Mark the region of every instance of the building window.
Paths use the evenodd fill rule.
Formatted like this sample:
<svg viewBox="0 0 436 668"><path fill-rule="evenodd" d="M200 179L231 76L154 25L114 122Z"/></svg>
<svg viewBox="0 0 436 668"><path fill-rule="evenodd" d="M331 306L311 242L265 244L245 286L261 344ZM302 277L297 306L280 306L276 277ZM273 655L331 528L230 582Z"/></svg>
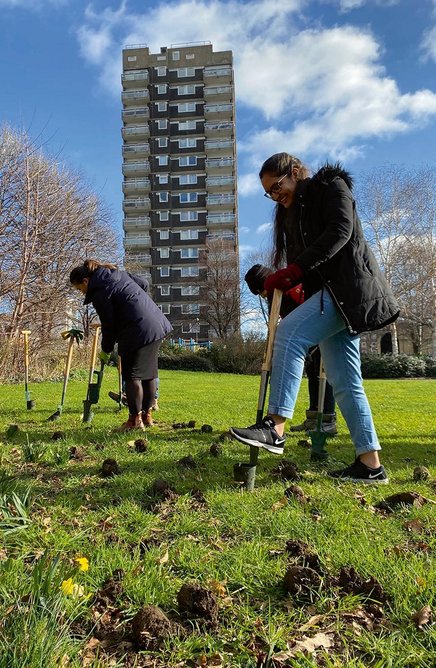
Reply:
<svg viewBox="0 0 436 668"><path fill-rule="evenodd" d="M190 120L186 121L182 121L178 123L178 127L179 131L193 130L197 130L196 129L197 122L194 120Z"/></svg>
<svg viewBox="0 0 436 668"><path fill-rule="evenodd" d="M169 220L169 211L159 211L159 218L160 222L170 221Z"/></svg>
<svg viewBox="0 0 436 668"><path fill-rule="evenodd" d="M158 165L161 166L167 166L168 164L168 156L166 155L158 155L157 157L156 155Z"/></svg>
<svg viewBox="0 0 436 668"><path fill-rule="evenodd" d="M160 130L167 129L168 123L167 119L160 119L156 121L158 130Z"/></svg>
<svg viewBox="0 0 436 668"><path fill-rule="evenodd" d="M179 179L179 184L182 185L186 185L197 184L197 175L195 174L186 174L178 177Z"/></svg>
<svg viewBox="0 0 436 668"><path fill-rule="evenodd" d="M161 285L163 286L159 286L161 296L169 296L170 294L170 286L165 286Z"/></svg>
<svg viewBox="0 0 436 668"><path fill-rule="evenodd" d="M163 112L167 111L167 102L165 101L161 101L156 103L157 111L159 112Z"/></svg>
<svg viewBox="0 0 436 668"><path fill-rule="evenodd" d="M198 193L194 192L189 192L185 193L181 193L178 195L180 203L194 203L198 201Z"/></svg>
<svg viewBox="0 0 436 668"><path fill-rule="evenodd" d="M180 60L180 52L178 51L173 51L172 54L172 59L173 61L177 61Z"/></svg>
<svg viewBox="0 0 436 668"><path fill-rule="evenodd" d="M197 259L198 257L198 248L182 248L184 249L180 249L180 257L184 259Z"/></svg>
<svg viewBox="0 0 436 668"><path fill-rule="evenodd" d="M184 212L180 212L180 221L182 222L197 221L198 219L198 212L196 211L182 211Z"/></svg>
<svg viewBox="0 0 436 668"><path fill-rule="evenodd" d="M170 268L168 267L160 267L159 269L161 278L162 277L169 277L170 275Z"/></svg>
<svg viewBox="0 0 436 668"><path fill-rule="evenodd" d="M181 289L181 296L196 296L200 294L200 287L198 286L183 286Z"/></svg>
<svg viewBox="0 0 436 668"><path fill-rule="evenodd" d="M196 103L194 102L190 102L188 103L179 103L177 106L179 114L180 113L186 113L191 112L191 113L196 111Z"/></svg>
<svg viewBox="0 0 436 668"><path fill-rule="evenodd" d="M196 148L197 144L197 139L193 138L186 138L178 140L178 145L180 149L192 148Z"/></svg>
<svg viewBox="0 0 436 668"><path fill-rule="evenodd" d="M168 138L166 137L159 137L157 141L158 141L158 147L161 148L166 148L168 145Z"/></svg>
<svg viewBox="0 0 436 668"><path fill-rule="evenodd" d="M189 230L184 230L180 231L180 240L194 240L198 239L198 230L197 230L187 229Z"/></svg>
<svg viewBox="0 0 436 668"><path fill-rule="evenodd" d="M185 58L187 59L185 60L193 60L195 58L195 54L186 54Z"/></svg>
<svg viewBox="0 0 436 668"><path fill-rule="evenodd" d="M181 270L181 277L198 277L199 275L199 267L197 266L187 266L185 267L181 267L180 272Z"/></svg>
<svg viewBox="0 0 436 668"><path fill-rule="evenodd" d="M170 313L170 304L166 303L162 304L159 304L159 308L161 309L162 313L166 315Z"/></svg>
<svg viewBox="0 0 436 668"><path fill-rule="evenodd" d="M136 62L137 58L137 56L128 56L127 59L128 62Z"/></svg>
<svg viewBox="0 0 436 668"><path fill-rule="evenodd" d="M181 308L181 312L184 314L199 314L200 312L200 305L198 304L183 304Z"/></svg>
<svg viewBox="0 0 436 668"><path fill-rule="evenodd" d="M160 66L156 68L157 77L158 76L166 76L166 72L167 70L166 66Z"/></svg>
<svg viewBox="0 0 436 668"><path fill-rule="evenodd" d="M191 67L187 67L185 68L181 68L177 70L177 74L178 78L191 77L195 76L195 68Z"/></svg>
<svg viewBox="0 0 436 668"><path fill-rule="evenodd" d="M169 198L169 196L168 192L159 192L158 195L159 202L168 202Z"/></svg>
<svg viewBox="0 0 436 668"><path fill-rule="evenodd" d="M181 86L178 86L177 89L179 95L195 95L196 90L196 86L194 85L185 85Z"/></svg>
<svg viewBox="0 0 436 668"><path fill-rule="evenodd" d="M169 177L168 174L158 174L157 177L158 184L161 185L168 184Z"/></svg>
<svg viewBox="0 0 436 668"><path fill-rule="evenodd" d="M164 240L168 240L169 238L169 230L159 230L159 236L161 241Z"/></svg>
<svg viewBox="0 0 436 668"><path fill-rule="evenodd" d="M197 156L184 156L179 158L179 165L180 167L191 166L196 166L197 164Z"/></svg>
<svg viewBox="0 0 436 668"><path fill-rule="evenodd" d="M170 252L168 247L160 247L162 248L158 248L158 249L160 256L161 259L168 259L170 255Z"/></svg>
<svg viewBox="0 0 436 668"><path fill-rule="evenodd" d="M157 57L157 61L165 61L166 59L166 55L158 55Z"/></svg>
<svg viewBox="0 0 436 668"><path fill-rule="evenodd" d="M160 84L156 86L157 92L159 94L166 94L167 90L167 84Z"/></svg>

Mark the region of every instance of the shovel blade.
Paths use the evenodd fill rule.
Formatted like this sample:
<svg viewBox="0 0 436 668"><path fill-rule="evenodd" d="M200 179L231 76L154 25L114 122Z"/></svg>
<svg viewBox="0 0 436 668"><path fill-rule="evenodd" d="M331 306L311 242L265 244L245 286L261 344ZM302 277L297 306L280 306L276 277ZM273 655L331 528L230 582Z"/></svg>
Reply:
<svg viewBox="0 0 436 668"><path fill-rule="evenodd" d="M320 461L328 459L328 453L325 448L326 440L327 442L328 435L320 431L313 431L309 433L311 441L311 452L310 456L312 461Z"/></svg>

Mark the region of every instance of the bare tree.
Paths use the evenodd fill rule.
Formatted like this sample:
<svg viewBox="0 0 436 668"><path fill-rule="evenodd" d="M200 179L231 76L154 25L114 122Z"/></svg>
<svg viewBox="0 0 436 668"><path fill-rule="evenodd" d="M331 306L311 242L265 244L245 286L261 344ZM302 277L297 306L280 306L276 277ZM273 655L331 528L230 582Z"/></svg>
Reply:
<svg viewBox="0 0 436 668"><path fill-rule="evenodd" d="M435 214L436 210L436 170L431 167L406 168L402 166L392 165L377 169L363 176L358 187L359 209L366 235L397 298L402 309L402 320L412 325L422 326L422 315L418 317L416 310L419 301L421 310L427 310L427 320L430 324L433 334L432 354L436 356L436 293L435 284L436 230ZM396 323L391 324L393 352L398 354Z"/></svg>
<svg viewBox="0 0 436 668"><path fill-rule="evenodd" d="M226 339L231 335L239 332L240 326L240 286L238 260L233 241L227 241L223 239L215 239L208 242L200 260L207 264L207 285L204 297L204 306L201 316L215 332L218 338Z"/></svg>

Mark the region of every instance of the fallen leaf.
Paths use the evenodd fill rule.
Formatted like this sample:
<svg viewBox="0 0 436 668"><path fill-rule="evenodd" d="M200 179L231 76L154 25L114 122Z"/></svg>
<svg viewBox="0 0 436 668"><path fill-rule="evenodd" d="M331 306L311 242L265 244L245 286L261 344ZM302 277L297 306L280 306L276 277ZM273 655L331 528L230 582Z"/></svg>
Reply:
<svg viewBox="0 0 436 668"><path fill-rule="evenodd" d="M319 622L325 619L326 615L324 615L318 614L313 616L304 624L296 630L300 633L301 633L305 632L314 626L318 625Z"/></svg>
<svg viewBox="0 0 436 668"><path fill-rule="evenodd" d="M218 597L223 598L227 596L227 590L225 584L217 580L210 580L207 584L208 584L208 586Z"/></svg>
<svg viewBox="0 0 436 668"><path fill-rule="evenodd" d="M278 661L283 661L295 657L298 653L309 654L313 654L318 649L327 649L331 647L333 643L333 635L321 632L312 637L306 637L301 640L295 641L294 645L287 650L283 652L273 655L273 660Z"/></svg>
<svg viewBox="0 0 436 668"><path fill-rule="evenodd" d="M413 519L415 520L405 521L402 526L405 530L411 532L417 533L421 533L424 529L424 525L422 521L418 519Z"/></svg>
<svg viewBox="0 0 436 668"><path fill-rule="evenodd" d="M157 559L157 563L161 565L163 565L168 562L169 558L169 552L167 548L166 551L163 555L163 556Z"/></svg>
<svg viewBox="0 0 436 668"><path fill-rule="evenodd" d="M412 615L412 619L415 623L418 629L421 629L432 621L432 612L430 606L426 605L418 611Z"/></svg>
<svg viewBox="0 0 436 668"><path fill-rule="evenodd" d="M424 578L417 576L419 577L416 577L415 581L419 588L423 589L424 588L427 586L427 582Z"/></svg>
<svg viewBox="0 0 436 668"><path fill-rule="evenodd" d="M272 511L276 511L279 510L288 505L288 498L285 496L278 501L272 505L271 509Z"/></svg>

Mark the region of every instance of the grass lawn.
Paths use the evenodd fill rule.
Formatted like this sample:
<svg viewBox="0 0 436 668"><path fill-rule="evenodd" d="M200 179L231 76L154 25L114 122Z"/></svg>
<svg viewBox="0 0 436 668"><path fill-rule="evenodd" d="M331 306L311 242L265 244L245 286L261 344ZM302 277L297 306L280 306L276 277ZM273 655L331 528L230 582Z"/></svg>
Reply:
<svg viewBox="0 0 436 668"><path fill-rule="evenodd" d="M71 380L61 421L47 422L61 396L61 384L49 383L31 385L35 409L27 412L23 386L0 386L0 668L67 668L115 666L280 668L284 666L409 667L431 668L436 660L435 625L411 617L427 605L435 612L436 575L434 566L435 505L420 499L436 499L436 384L434 380L372 380L365 383L383 450L383 460L390 477L389 485L359 486L330 480L322 467L310 464L308 450L298 444L301 434L288 437L285 456L295 462L301 474L299 481L282 480L272 473L281 458L261 452L254 493L245 492L233 480L233 464L248 460L248 447L219 437L230 425L245 426L255 420L259 379L255 377L169 371L161 371L161 406L156 425L147 431L148 450L138 454L130 441L138 436L116 434L113 429L126 417L107 396L108 389L117 390L116 370L109 368L104 379L101 400L91 425L82 424L80 415L87 381ZM353 451L345 424L339 416L339 435L327 443L335 467L353 460ZM414 505L401 504L388 513L375 507L384 497L401 492L417 492ZM121 473L105 478L99 473L104 459L115 458ZM308 391L304 380L294 420L303 420ZM155 479L164 479L175 492L152 494ZM431 479L415 481L412 473L417 465L429 468ZM188 583L208 591L193 588L184 604L178 591ZM159 619L149 607L141 617L137 612L148 605L159 606L166 616ZM172 429L172 423L196 420L196 428ZM197 467L187 469L176 462L191 454ZM209 448L216 442L223 448L218 457L212 456ZM6 433L10 424L19 424L19 431L8 437ZM212 434L198 431L203 424L212 425ZM51 438L56 430L63 430L62 439ZM284 491L297 483L304 495L296 490Z"/></svg>

